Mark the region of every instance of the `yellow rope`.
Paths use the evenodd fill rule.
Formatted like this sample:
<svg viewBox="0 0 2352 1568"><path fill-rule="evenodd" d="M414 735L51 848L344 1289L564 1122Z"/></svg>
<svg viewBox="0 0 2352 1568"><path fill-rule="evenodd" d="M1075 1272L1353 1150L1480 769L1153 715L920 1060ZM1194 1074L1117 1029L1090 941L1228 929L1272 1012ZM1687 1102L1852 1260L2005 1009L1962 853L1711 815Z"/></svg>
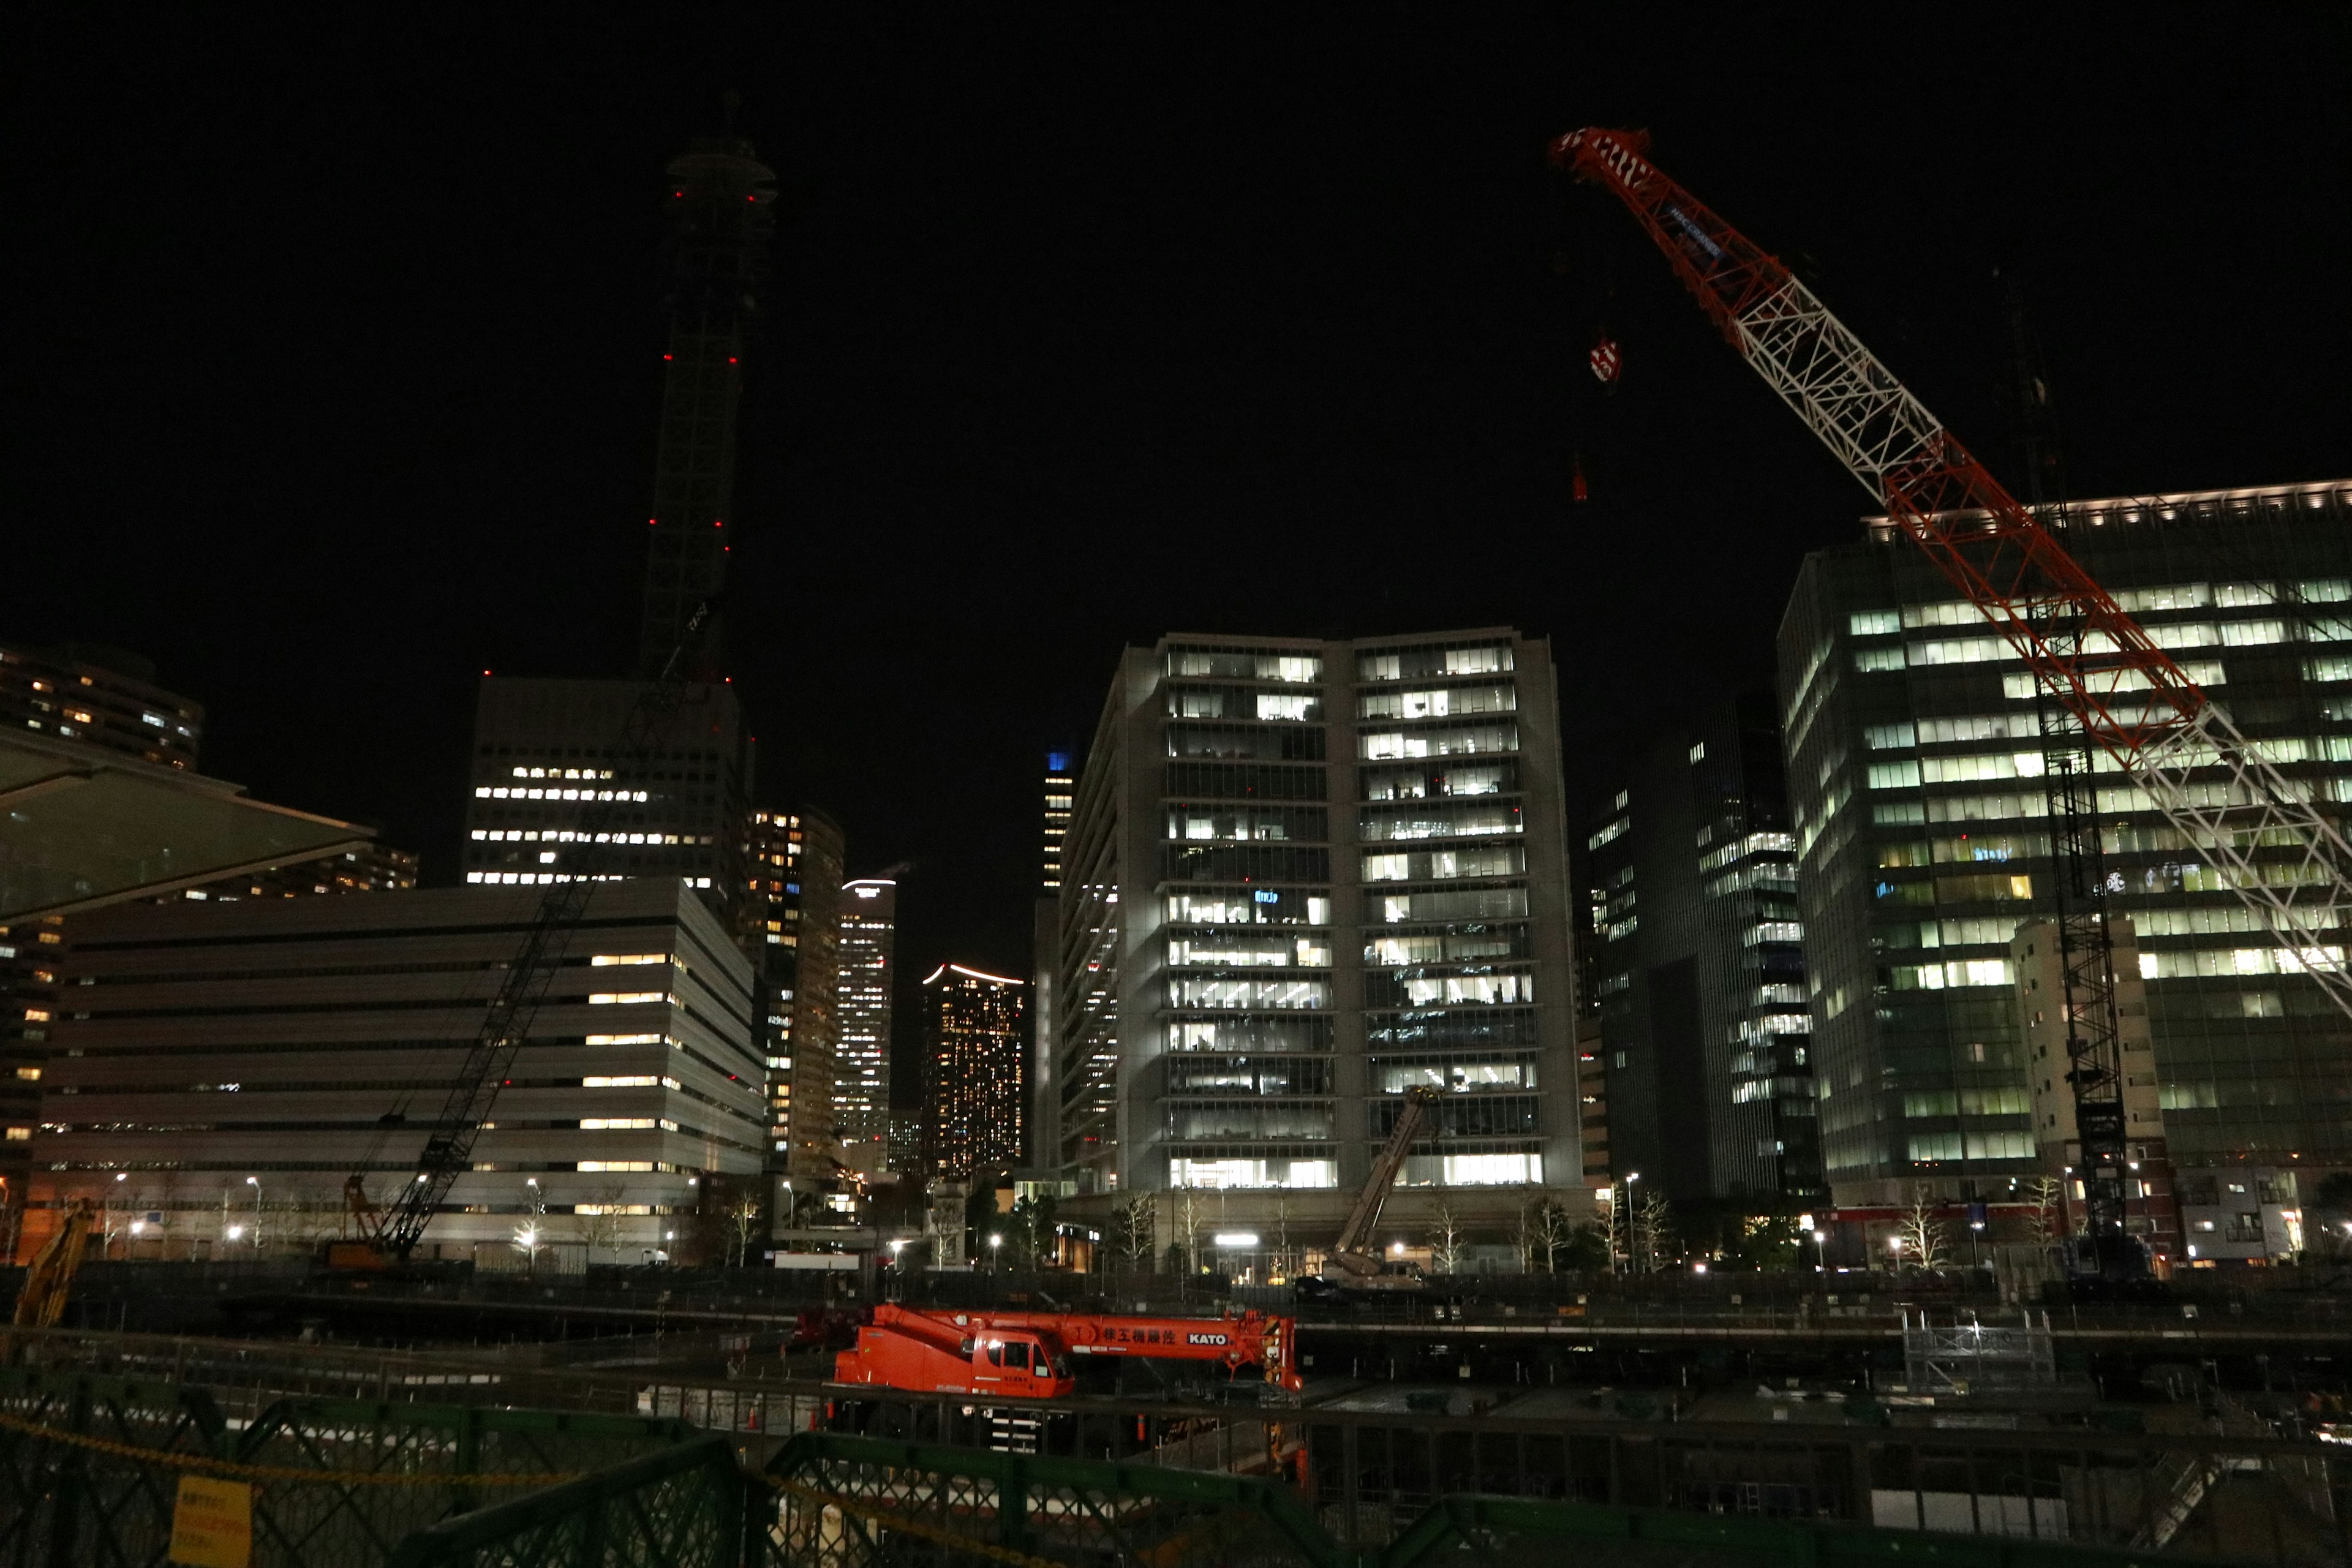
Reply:
<svg viewBox="0 0 2352 1568"><path fill-rule="evenodd" d="M503 1473L472 1474L333 1471L247 1464L200 1454L159 1450L52 1427L0 1411L0 1426L53 1442L168 1468L198 1471L233 1479L320 1484L488 1488L550 1486L577 1479L576 1473Z"/></svg>
<svg viewBox="0 0 2352 1568"><path fill-rule="evenodd" d="M786 1479L765 1476L760 1478L773 1489L817 1503L840 1509L844 1512L866 1519L891 1530L947 1545L953 1549L1008 1564L1014 1568L1066 1568L1066 1564L958 1534L942 1528L906 1518L877 1508Z"/></svg>

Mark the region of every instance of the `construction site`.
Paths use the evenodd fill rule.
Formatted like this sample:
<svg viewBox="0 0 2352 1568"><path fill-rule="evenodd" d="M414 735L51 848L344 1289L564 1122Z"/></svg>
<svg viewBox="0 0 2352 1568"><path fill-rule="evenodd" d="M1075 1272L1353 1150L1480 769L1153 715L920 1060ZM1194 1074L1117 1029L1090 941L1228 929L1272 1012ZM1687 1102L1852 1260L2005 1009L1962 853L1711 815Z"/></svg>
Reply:
<svg viewBox="0 0 2352 1568"><path fill-rule="evenodd" d="M1643 134L1588 128L1552 145L1559 170L1623 207L1719 331L2031 678L2053 872L2043 896L2055 1028L2043 1142L2063 1151L2067 1220L2033 1279L1922 1257L1887 1269L1838 1265L1808 1216L1809 1264L1780 1274L1601 1267L1471 1275L1381 1247L1383 1209L1444 1112L1440 1087L1405 1087L1331 1237L1280 1283L1199 1268L997 1270L919 1267L876 1246L837 1269L643 1266L486 1272L428 1250L440 1216L467 1212L534 1023L621 860L627 791L587 788L565 840L565 875L540 875L472 1039L435 1104L391 1117L347 1183L337 1235L307 1256L140 1262L89 1256L111 1233L102 1202L62 1203L25 1246L0 1386L0 1563L254 1564L1408 1564L1591 1554L1616 1563L2144 1563L2155 1560L2352 1564L2352 1297L2337 1263L2222 1275L2157 1259L2140 1216L2133 1051L2099 826L2098 778L2140 790L2331 1007L2352 1014L2352 973L2326 938L2352 906L2352 855L2336 817L2070 553L2063 507L2017 500L1790 270L1663 172ZM715 667L708 638L724 547L702 531L673 548L607 779L652 768ZM617 990L596 1000L688 1007L673 996Z"/></svg>

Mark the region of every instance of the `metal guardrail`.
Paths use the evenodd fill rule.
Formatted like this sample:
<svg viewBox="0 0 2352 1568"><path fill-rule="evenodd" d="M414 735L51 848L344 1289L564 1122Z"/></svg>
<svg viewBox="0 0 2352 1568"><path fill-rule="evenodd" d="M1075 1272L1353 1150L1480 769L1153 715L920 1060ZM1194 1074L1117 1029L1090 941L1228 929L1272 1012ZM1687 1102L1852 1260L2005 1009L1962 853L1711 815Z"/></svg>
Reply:
<svg viewBox="0 0 2352 1568"><path fill-rule="evenodd" d="M1406 1568L1467 1558L1555 1561L1568 1549L1628 1568L1678 1568L1693 1561L1815 1567L1924 1560L1959 1568L2123 1568L2198 1551L2240 1562L2345 1563L2342 1527L2251 1528L2259 1513L2342 1511L2342 1481L2319 1458L2317 1496L2277 1484L2290 1463L2312 1479L2315 1447L2263 1439L2203 1441L2026 1432L1779 1433L1745 1426L1611 1422L1597 1429L1430 1416L1409 1427L1311 1411L1247 1416L1276 1468L1257 1475L830 1431L793 1435L747 1469L742 1441L660 1420L355 1401L284 1401L239 1424L205 1388L7 1369L0 1386L0 1564L162 1563L169 1536L173 1470L254 1477L254 1568L888 1568L918 1563L1062 1568L1145 1563L1154 1568ZM1057 1424L1085 1435L1079 1411L1038 1405L1025 1429L1045 1442ZM938 1420L982 1420L988 1413L942 1401ZM2193 1473L2202 1489L2183 1511L2178 1480ZM2168 1550L2138 1532L2170 1517Z"/></svg>

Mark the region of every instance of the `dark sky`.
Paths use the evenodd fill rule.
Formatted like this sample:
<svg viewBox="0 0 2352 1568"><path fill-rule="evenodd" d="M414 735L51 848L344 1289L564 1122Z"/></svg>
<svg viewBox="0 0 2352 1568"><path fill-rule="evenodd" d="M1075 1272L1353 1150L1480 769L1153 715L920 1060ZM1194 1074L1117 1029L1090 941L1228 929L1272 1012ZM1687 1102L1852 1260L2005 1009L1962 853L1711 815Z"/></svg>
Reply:
<svg viewBox="0 0 2352 1568"><path fill-rule="evenodd" d="M1040 752L1087 739L1119 644L1180 630L1360 635L1507 622L1557 641L1576 804L1651 727L1730 685L1769 680L1770 637L1802 552L1851 538L1865 498L1712 333L1624 216L1546 167L1547 140L1581 123L1650 127L1661 165L1794 266L1960 436L2011 474L1997 266L2027 277L2081 495L2318 479L2352 474L2352 14L2339 7L1928 9L1935 28L1904 32L1901 7L1669 26L1650 8L1362 5L1301 7L827 6L753 15L649 6L633 26L535 9L510 25L464 11L93 8L9 24L10 438L0 634L136 647L212 712L205 766L270 800L375 823L451 880L476 673L625 674L632 656L658 367L662 168L731 89L787 199L744 417L729 661L757 723L766 797L826 805L848 825L854 871L904 861L902 957L913 974L946 957L1025 973ZM1627 356L1622 390L1603 399L1580 361L1604 323ZM1568 502L1573 451L1593 499Z"/></svg>

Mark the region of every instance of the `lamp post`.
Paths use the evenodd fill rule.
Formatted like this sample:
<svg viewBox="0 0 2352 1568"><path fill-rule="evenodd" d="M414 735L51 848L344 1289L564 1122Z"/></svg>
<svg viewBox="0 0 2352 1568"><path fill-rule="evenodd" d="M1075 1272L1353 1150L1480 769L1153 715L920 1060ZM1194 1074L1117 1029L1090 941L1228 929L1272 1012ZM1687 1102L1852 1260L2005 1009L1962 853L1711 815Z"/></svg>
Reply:
<svg viewBox="0 0 2352 1568"><path fill-rule="evenodd" d="M992 1234L988 1239L990 1249L990 1271L992 1275L997 1271L1003 1237L1001 1234Z"/></svg>
<svg viewBox="0 0 2352 1568"><path fill-rule="evenodd" d="M1641 1178L1639 1172L1628 1173L1625 1181L1625 1206L1624 1231L1628 1266L1634 1272L1641 1271L1636 1247L1636 1226L1638 1222L1638 1206L1633 1188Z"/></svg>
<svg viewBox="0 0 2352 1568"><path fill-rule="evenodd" d="M1816 1229L1811 1233L1817 1247L1817 1272L1826 1276L1825 1245L1830 1234L1824 1229Z"/></svg>
<svg viewBox="0 0 2352 1568"><path fill-rule="evenodd" d="M253 1224L253 1243L257 1257L262 1237L262 1211L263 1191L257 1176L247 1176L247 1182L254 1190L255 1214Z"/></svg>
<svg viewBox="0 0 2352 1568"><path fill-rule="evenodd" d="M1899 1234L1889 1237L1890 1259L1890 1272L1899 1273L1901 1266L1901 1256L1904 1245L1904 1238Z"/></svg>

